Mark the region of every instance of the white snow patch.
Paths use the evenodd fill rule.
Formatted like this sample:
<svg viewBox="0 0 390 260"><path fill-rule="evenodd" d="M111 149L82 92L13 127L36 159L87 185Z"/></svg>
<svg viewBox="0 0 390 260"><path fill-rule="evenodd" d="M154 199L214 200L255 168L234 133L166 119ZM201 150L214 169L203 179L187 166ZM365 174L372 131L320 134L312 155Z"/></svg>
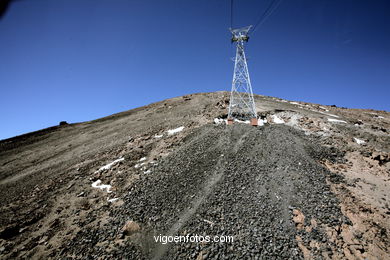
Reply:
<svg viewBox="0 0 390 260"><path fill-rule="evenodd" d="M328 116L339 118L339 116L332 114L326 113L321 111L317 111L320 113Z"/></svg>
<svg viewBox="0 0 390 260"><path fill-rule="evenodd" d="M172 129L167 131L168 133L168 135L172 135L176 133L181 132L184 128L184 126L182 126L175 129Z"/></svg>
<svg viewBox="0 0 390 260"><path fill-rule="evenodd" d="M356 143L360 145L360 144L364 144L365 142L366 141L353 137L355 138L353 138Z"/></svg>
<svg viewBox="0 0 390 260"><path fill-rule="evenodd" d="M111 203L116 201L120 198L115 198L109 199L107 197L107 201Z"/></svg>
<svg viewBox="0 0 390 260"><path fill-rule="evenodd" d="M162 138L164 136L162 135L156 135L153 137L158 138Z"/></svg>
<svg viewBox="0 0 390 260"><path fill-rule="evenodd" d="M248 120L244 121L236 119L233 120L238 123L250 124L250 121Z"/></svg>
<svg viewBox="0 0 390 260"><path fill-rule="evenodd" d="M144 171L144 174L148 174L152 172L151 171L150 169L146 171Z"/></svg>
<svg viewBox="0 0 390 260"><path fill-rule="evenodd" d="M341 123L348 123L345 121L331 118L328 118L329 123L330 122Z"/></svg>
<svg viewBox="0 0 390 260"><path fill-rule="evenodd" d="M267 119L266 118L264 119L259 118L258 121L258 126L263 126L267 123Z"/></svg>
<svg viewBox="0 0 390 260"><path fill-rule="evenodd" d="M110 185L101 184L101 180L98 180L94 182L93 181L92 186L93 188L97 188L103 190L105 190L106 188L107 193L111 193L112 191L110 190L112 186Z"/></svg>
<svg viewBox="0 0 390 260"><path fill-rule="evenodd" d="M377 115L375 116L374 117L374 118L383 119L385 118L383 116L379 116Z"/></svg>
<svg viewBox="0 0 390 260"><path fill-rule="evenodd" d="M124 158L120 158L100 168L97 172L100 171L109 169L115 164L119 162L124 160Z"/></svg>
<svg viewBox="0 0 390 260"><path fill-rule="evenodd" d="M134 167L137 169L146 164L144 163L139 163L141 164L136 164Z"/></svg>
<svg viewBox="0 0 390 260"><path fill-rule="evenodd" d="M225 119L218 118L214 118L214 123L218 125L218 124L222 124L223 123L227 124L227 120Z"/></svg>
<svg viewBox="0 0 390 260"><path fill-rule="evenodd" d="M295 102L289 102L290 104L299 105L301 105L299 103Z"/></svg>
<svg viewBox="0 0 390 260"><path fill-rule="evenodd" d="M280 118L276 115L272 115L271 117L272 117L274 123L277 124L283 124L286 122L284 120Z"/></svg>
<svg viewBox="0 0 390 260"><path fill-rule="evenodd" d="M139 161L141 162L146 160L146 157L142 157Z"/></svg>

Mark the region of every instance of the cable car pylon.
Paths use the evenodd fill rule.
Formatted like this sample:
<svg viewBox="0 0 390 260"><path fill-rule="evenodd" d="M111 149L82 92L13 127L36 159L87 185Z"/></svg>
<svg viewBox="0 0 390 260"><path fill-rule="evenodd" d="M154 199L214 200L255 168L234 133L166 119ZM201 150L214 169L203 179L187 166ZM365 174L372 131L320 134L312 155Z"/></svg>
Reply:
<svg viewBox="0 0 390 260"><path fill-rule="evenodd" d="M228 117L228 121L227 119L229 125L233 124L234 119L241 120L250 120L252 126L257 126L257 114L252 89L245 53L244 47L244 43L248 42L249 38L248 33L252 27L251 25L242 28L234 29L230 28L232 35L231 41L236 44L236 52L235 61L232 84L230 99L229 104Z"/></svg>

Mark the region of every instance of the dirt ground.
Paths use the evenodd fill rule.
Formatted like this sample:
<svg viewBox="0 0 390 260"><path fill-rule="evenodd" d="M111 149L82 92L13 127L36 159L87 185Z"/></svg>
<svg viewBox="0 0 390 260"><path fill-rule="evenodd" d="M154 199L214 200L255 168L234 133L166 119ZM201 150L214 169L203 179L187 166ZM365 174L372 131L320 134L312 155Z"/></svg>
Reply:
<svg viewBox="0 0 390 260"><path fill-rule="evenodd" d="M256 96L257 111L263 125L256 127L236 122L232 127L225 124L228 102L228 92L193 94L166 100L92 121L58 126L0 141L0 259L105 259L109 258L144 259L287 259L389 259L390 253L390 112L342 108L302 102L294 102L266 96ZM169 235L232 235L236 240L232 243L156 243L152 237L160 234Z"/></svg>

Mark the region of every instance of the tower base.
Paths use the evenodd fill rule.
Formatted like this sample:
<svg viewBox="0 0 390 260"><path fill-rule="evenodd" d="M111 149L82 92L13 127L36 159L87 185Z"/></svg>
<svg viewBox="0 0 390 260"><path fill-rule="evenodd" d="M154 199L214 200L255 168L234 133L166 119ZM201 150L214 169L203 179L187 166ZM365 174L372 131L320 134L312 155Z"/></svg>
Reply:
<svg viewBox="0 0 390 260"><path fill-rule="evenodd" d="M250 120L250 124L253 126L258 126L258 119L256 118L251 118Z"/></svg>

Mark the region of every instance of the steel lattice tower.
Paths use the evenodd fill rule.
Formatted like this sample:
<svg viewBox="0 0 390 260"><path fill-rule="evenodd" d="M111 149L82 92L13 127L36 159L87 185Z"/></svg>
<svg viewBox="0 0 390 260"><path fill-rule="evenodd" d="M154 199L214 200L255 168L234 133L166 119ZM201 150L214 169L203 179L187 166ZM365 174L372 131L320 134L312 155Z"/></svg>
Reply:
<svg viewBox="0 0 390 260"><path fill-rule="evenodd" d="M249 38L248 33L252 26L242 27L244 28L234 29L230 29L232 36L232 42L236 43L236 53L235 62L232 85L230 100L229 105L228 118L228 122L232 123L234 119L239 119L244 120L251 119L252 125L257 125L257 116L249 74L244 48L244 43L248 41Z"/></svg>

